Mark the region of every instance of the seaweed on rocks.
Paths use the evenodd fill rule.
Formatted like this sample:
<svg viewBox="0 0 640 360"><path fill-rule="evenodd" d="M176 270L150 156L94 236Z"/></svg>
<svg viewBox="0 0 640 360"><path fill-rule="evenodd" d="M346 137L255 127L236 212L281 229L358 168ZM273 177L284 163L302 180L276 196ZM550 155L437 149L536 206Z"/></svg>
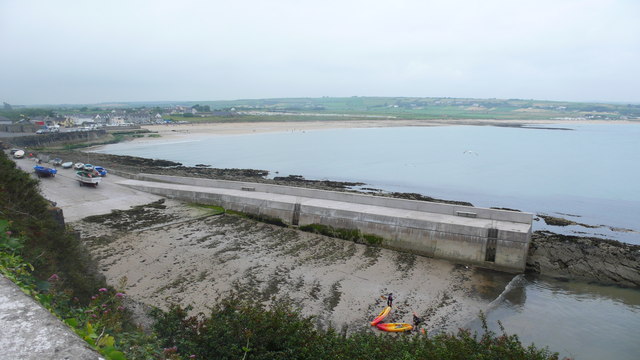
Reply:
<svg viewBox="0 0 640 360"><path fill-rule="evenodd" d="M309 180L300 175L290 175L285 177L274 177L274 182L290 185L314 185L328 188L339 189L348 189L352 187L366 185L366 184L358 182L344 182L340 181L320 180Z"/></svg>
<svg viewBox="0 0 640 360"><path fill-rule="evenodd" d="M427 196L422 195L417 193L407 193L393 192L389 194L391 197L411 200L415 200L433 202L443 203L456 205L467 206L474 206L471 203L462 201L448 200L439 199Z"/></svg>
<svg viewBox="0 0 640 360"><path fill-rule="evenodd" d="M629 287L640 287L640 246L611 240L592 237L583 237L558 234L547 231L536 231L532 235L526 266L527 272L567 279L581 279L606 284L611 284Z"/></svg>

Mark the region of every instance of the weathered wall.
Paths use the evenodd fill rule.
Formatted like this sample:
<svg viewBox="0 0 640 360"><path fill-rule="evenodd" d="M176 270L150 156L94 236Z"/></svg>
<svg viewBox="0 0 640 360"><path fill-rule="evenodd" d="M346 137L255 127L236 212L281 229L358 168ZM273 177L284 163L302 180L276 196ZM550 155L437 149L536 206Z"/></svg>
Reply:
<svg viewBox="0 0 640 360"><path fill-rule="evenodd" d="M304 197L380 206L402 209L461 216L475 214L475 218L478 218L526 223L532 223L532 214L520 212L490 209L467 206L400 199L370 195L295 187L260 183L256 183L198 178L151 174L139 174L131 177L140 180L147 180L206 187L245 190Z"/></svg>
<svg viewBox="0 0 640 360"><path fill-rule="evenodd" d="M294 225L321 224L337 228L357 229L366 234L373 234L384 238L383 246L390 248L501 270L519 272L524 270L531 233L532 214L523 213L389 198L329 191L242 182L223 181L141 174L136 178L150 180L161 180L165 183L129 180L123 184L145 191L171 198L222 206L228 209L264 216L275 217ZM495 254L488 257L487 252Z"/></svg>
<svg viewBox="0 0 640 360"><path fill-rule="evenodd" d="M105 137L109 134L104 130L93 130L91 131L65 132L55 133L38 134L8 138L5 140L16 146L21 147L43 147L61 143L79 143L97 140Z"/></svg>
<svg viewBox="0 0 640 360"><path fill-rule="evenodd" d="M16 124L0 124L0 132L17 133L33 133L41 126L37 126L33 124L27 123L18 123Z"/></svg>

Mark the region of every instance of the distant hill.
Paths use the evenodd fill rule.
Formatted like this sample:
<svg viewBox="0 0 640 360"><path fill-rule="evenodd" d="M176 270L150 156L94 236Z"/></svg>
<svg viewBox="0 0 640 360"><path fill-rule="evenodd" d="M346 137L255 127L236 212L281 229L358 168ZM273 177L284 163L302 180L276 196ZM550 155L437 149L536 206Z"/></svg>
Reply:
<svg viewBox="0 0 640 360"><path fill-rule="evenodd" d="M573 102L515 99L438 98L402 97L353 97L245 99L218 101L175 101L127 102L75 105L57 105L45 106L49 109L77 109L83 107L96 111L115 108L164 108L177 105L186 106L209 106L212 111L239 111L245 116L260 115L289 115L296 114L335 119L344 116L360 117L365 116L404 119L524 119L551 119L574 118L607 120L640 119L640 104Z"/></svg>

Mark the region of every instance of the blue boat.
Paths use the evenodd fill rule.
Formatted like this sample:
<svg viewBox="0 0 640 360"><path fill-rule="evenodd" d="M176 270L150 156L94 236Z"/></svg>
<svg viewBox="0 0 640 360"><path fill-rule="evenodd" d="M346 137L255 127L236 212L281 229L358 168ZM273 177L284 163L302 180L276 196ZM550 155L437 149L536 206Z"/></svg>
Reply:
<svg viewBox="0 0 640 360"><path fill-rule="evenodd" d="M105 177L107 175L107 171L104 167L100 166L94 166L94 168L93 168L101 177Z"/></svg>
<svg viewBox="0 0 640 360"><path fill-rule="evenodd" d="M36 165L35 167L34 165L34 170L37 176L40 177L54 177L57 172L57 170L52 168L44 167L45 166Z"/></svg>

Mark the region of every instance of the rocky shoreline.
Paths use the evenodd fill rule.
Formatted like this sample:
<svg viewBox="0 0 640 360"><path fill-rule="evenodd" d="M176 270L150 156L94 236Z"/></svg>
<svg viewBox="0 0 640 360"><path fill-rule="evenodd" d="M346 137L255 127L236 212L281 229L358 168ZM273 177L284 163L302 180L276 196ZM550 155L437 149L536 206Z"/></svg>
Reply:
<svg viewBox="0 0 640 360"><path fill-rule="evenodd" d="M599 283L617 285L627 287L640 287L640 246L600 238L571 236L558 234L546 231L535 231L532 236L527 262L526 271L561 279L592 281Z"/></svg>
<svg viewBox="0 0 640 360"><path fill-rule="evenodd" d="M562 235L547 231L536 231L532 237L527 264L527 272L563 279L581 280L630 287L640 287L640 246L633 245L605 239ZM49 158L58 157L75 161L88 161L116 171L131 173L148 173L181 176L210 178L239 181L245 181L304 187L326 190L366 192L381 196L388 196L398 198L473 206L472 203L433 198L419 194L409 193L385 192L381 190L363 187L362 183L321 180L311 180L295 175L283 177L266 178L269 174L268 170L252 169L220 169L207 166L186 167L176 162L135 157L83 152L75 150L47 151ZM547 217L545 221L549 222L553 220L559 226L564 226L569 220Z"/></svg>

